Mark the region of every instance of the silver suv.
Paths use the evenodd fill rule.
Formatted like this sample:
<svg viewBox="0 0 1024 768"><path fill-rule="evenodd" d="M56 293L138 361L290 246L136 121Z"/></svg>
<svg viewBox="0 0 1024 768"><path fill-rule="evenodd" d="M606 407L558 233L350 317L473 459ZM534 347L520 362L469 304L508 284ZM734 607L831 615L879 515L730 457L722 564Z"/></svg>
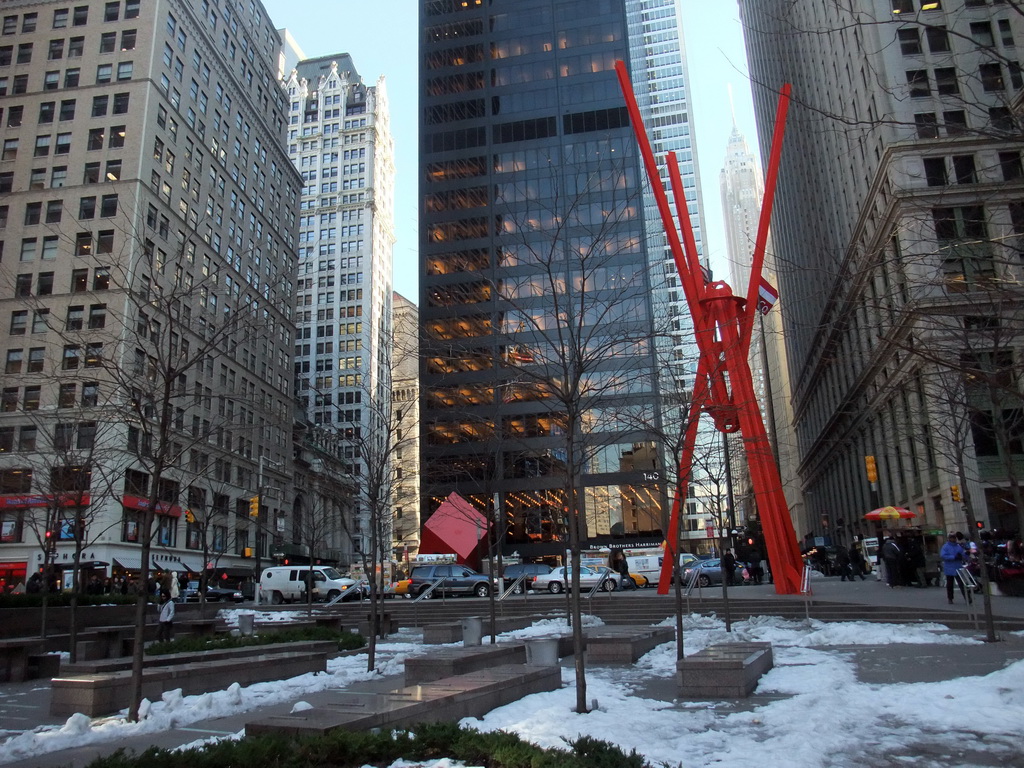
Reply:
<svg viewBox="0 0 1024 768"><path fill-rule="evenodd" d="M446 594L462 594L486 597L490 593L491 585L488 577L465 566L454 564L424 565L414 567L410 577L409 595L418 596L427 591L434 582L442 579L442 583L427 597L432 597L442 591Z"/></svg>

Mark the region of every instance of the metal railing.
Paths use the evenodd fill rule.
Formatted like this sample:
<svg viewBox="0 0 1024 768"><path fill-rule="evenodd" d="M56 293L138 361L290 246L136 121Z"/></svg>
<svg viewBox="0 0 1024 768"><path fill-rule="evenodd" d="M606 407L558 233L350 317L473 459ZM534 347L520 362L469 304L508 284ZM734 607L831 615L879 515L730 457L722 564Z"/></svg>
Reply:
<svg viewBox="0 0 1024 768"><path fill-rule="evenodd" d="M505 591L498 594L496 599L499 601L505 600L509 595L516 594L515 590L517 586L522 585L522 592L525 596L527 590L525 582L527 578L528 574L524 573L519 576ZM501 579L497 581L499 584L505 580Z"/></svg>
<svg viewBox="0 0 1024 768"><path fill-rule="evenodd" d="M413 598L413 602L417 603L425 599L430 599L433 595L434 591L438 589L447 579L447 577L441 577L435 581L427 588ZM444 600L444 590L442 589L438 592Z"/></svg>

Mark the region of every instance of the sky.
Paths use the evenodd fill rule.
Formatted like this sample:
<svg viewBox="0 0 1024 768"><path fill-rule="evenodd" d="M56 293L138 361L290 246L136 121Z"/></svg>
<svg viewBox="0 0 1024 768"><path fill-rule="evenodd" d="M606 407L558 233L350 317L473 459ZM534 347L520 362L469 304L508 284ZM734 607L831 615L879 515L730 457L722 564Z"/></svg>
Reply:
<svg viewBox="0 0 1024 768"><path fill-rule="evenodd" d="M350 54L363 81L371 85L383 74L386 79L396 151L396 243L394 253L395 290L418 304L417 209L417 43L418 4L413 0L278 0L262 0L275 25L289 30L307 57L314 58L342 52ZM721 218L718 178L732 126L729 93L730 86L738 126L756 152L756 136L738 8L735 1L681 0L693 102L689 111L693 115L707 231L704 238L716 277L726 278L724 225Z"/></svg>
<svg viewBox="0 0 1024 768"><path fill-rule="evenodd" d="M936 624L901 625L864 622L792 621L765 616L735 623L729 635L720 619L693 614L684 618L684 648L687 656L715 643L756 641L773 643L774 666L759 682L756 701L668 701L644 696L651 678L665 678L669 691L675 674L676 642L661 644L633 665L587 668L587 694L597 707L587 715L575 714L574 668L563 663L561 689L530 695L478 718L465 718L461 724L481 730L511 731L539 746L565 748L566 742L587 735L614 743L628 753L634 748L652 765L684 765L688 768L750 768L754 766L799 766L803 768L854 768L867 765L968 766L965 753L982 765L1020 765L1020 712L1024 710L1024 660L983 676L965 676L937 682L885 683L859 681L851 647L882 649L900 644L972 646L982 642ZM303 697L358 681L401 673L406 658L445 646L424 645L415 631L403 631L377 643L378 672L367 673L365 655L330 659L327 674L308 674L290 679L189 696L178 690L165 692L160 701L143 703L144 718L130 723L124 714L92 720L81 713L73 715L62 725L41 727L14 735L0 746L0 764L87 744L108 743L113 747L126 738L186 727L201 720L208 728L218 718L290 701L293 713L312 707ZM531 628L499 635L499 642L568 632L564 618L540 619ZM456 764L443 759L417 764L401 761L390 768L454 768ZM259 621L299 618L303 612L259 613ZM229 625L237 625L238 608L219 611ZM599 618L584 616L586 625L601 625Z"/></svg>

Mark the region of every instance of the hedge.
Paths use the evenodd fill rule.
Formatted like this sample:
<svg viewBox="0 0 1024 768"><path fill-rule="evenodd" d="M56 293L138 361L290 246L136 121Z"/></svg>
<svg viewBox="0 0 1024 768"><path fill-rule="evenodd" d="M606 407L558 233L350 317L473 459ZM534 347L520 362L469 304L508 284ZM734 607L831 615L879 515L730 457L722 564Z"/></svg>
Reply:
<svg viewBox="0 0 1024 768"><path fill-rule="evenodd" d="M152 643L146 647L145 653L151 655L182 653L191 653L202 651L295 642L322 641L337 641L339 650L352 650L364 647L367 641L361 634L350 632L342 632L322 627L306 627L279 630L259 635L245 636L224 636L209 638L186 636L174 641Z"/></svg>
<svg viewBox="0 0 1024 768"><path fill-rule="evenodd" d="M281 736L261 736L234 741L227 740L193 749L174 751L152 748L141 754L119 751L89 763L88 768L226 768L234 765L249 768L360 768L367 765L382 768L401 758L415 762L449 758L485 768L653 768L635 751L628 754L610 743L586 737L568 742L568 749L546 749L533 745L514 734L503 732L480 732L450 722L418 725L413 731L352 732L339 729L323 736L296 740Z"/></svg>

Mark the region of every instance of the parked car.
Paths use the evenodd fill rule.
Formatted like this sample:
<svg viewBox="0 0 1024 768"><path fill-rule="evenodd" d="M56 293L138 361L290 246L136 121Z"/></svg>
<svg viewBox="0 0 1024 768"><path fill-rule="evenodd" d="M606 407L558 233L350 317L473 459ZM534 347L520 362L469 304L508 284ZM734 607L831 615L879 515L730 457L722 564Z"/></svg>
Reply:
<svg viewBox="0 0 1024 768"><path fill-rule="evenodd" d="M542 563L519 563L506 566L503 573L503 577L505 580L505 588L507 589L517 580L522 576L526 577L523 582L516 586L513 590L513 594L522 594L524 589L532 589L533 577L540 575L550 574L552 566Z"/></svg>
<svg viewBox="0 0 1024 768"><path fill-rule="evenodd" d="M691 577L691 573L696 572L697 584L702 587L710 586L713 584L721 584L723 579L720 559L712 559L708 560L699 560L692 563L684 569L684 584L688 584Z"/></svg>
<svg viewBox="0 0 1024 768"><path fill-rule="evenodd" d="M262 573L260 584L262 594L274 604L295 601L305 601L305 594L309 566L276 566L267 568ZM314 566L312 570L313 600L323 599L331 600L345 593L357 583L354 579L347 578L330 566Z"/></svg>
<svg viewBox="0 0 1024 768"><path fill-rule="evenodd" d="M445 594L457 595L461 594L485 597L490 594L492 587L490 577L458 564L439 564L437 565L423 565L414 567L410 575L410 583L407 590L410 595L417 596L424 594L437 580L442 580L440 585L429 595L428 599L441 592Z"/></svg>
<svg viewBox="0 0 1024 768"><path fill-rule="evenodd" d="M205 594L207 602L219 602L226 601L241 602L245 599L241 590L237 589L218 587L214 585L208 585ZM184 600L187 602L198 602L200 599L200 581L189 581L184 592Z"/></svg>
<svg viewBox="0 0 1024 768"><path fill-rule="evenodd" d="M607 592L614 591L618 585L618 575L607 568L593 568L586 566L581 566L579 572L580 588L586 590L592 589L596 585L601 584L600 589ZM571 568L564 566L553 569L549 574L542 574L534 577L532 589L538 591L546 590L554 594L562 593L571 583L572 575Z"/></svg>

